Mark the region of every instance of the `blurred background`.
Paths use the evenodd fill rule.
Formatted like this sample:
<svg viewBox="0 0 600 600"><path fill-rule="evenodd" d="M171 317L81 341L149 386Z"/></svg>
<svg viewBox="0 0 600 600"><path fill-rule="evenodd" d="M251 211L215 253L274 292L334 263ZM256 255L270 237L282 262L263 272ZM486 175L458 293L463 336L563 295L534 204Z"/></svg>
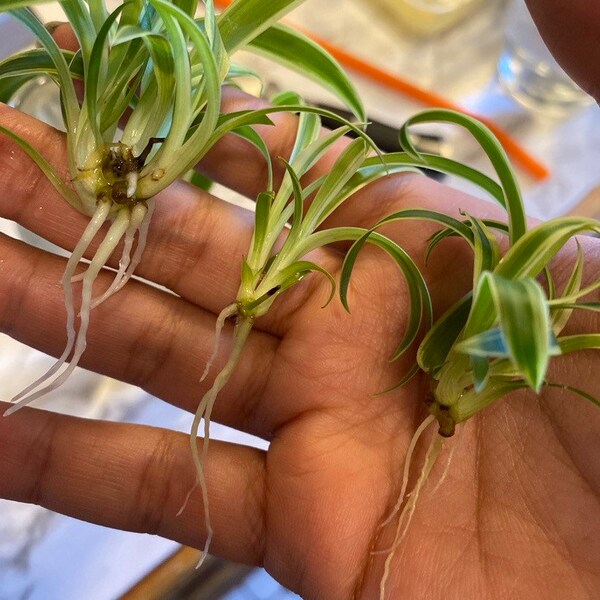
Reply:
<svg viewBox="0 0 600 600"><path fill-rule="evenodd" d="M600 175L597 168L600 145L600 108L567 79L541 44L520 0L308 0L287 19L341 51L366 104L369 118L393 130L418 110L446 102L490 120L521 148L526 158L515 163L529 213L544 220L567 212L600 213ZM264 571L213 559L197 572L194 568L199 553L155 537L109 530L58 515L40 508L0 501L0 600L50 600L136 598L258 599L281 600L297 597L274 582ZM130 386L80 370L64 386L37 405L88 417L150 424L188 432L191 417ZM50 365L52 360L3 336L0 340L0 371L3 399L11 397ZM444 126L429 126L419 133L428 148L492 173L488 162L466 134ZM282 89L302 90L307 100L335 106L335 101L310 82L251 55L239 55L239 60L265 76L265 90L249 87L249 92L269 94ZM42 79L14 101L22 109L51 121L56 118L55 90ZM0 15L0 58L34 44L31 35L7 15ZM215 437L265 447L267 443L215 425ZM44 21L65 20L57 3L35 7ZM1 231L39 243L12 223L1 222ZM227 190L217 189L217 193L238 202ZM459 181L448 181L450 185L463 186ZM391 132L383 127L387 141Z"/></svg>

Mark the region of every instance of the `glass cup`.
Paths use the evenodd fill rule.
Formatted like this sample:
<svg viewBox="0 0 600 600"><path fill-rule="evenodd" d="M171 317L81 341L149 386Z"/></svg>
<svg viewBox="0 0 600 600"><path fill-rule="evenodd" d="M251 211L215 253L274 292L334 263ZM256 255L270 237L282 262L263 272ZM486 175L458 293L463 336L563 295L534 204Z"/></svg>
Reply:
<svg viewBox="0 0 600 600"><path fill-rule="evenodd" d="M378 0L382 5L410 30L421 35L432 35L450 27L468 14L472 9L481 4L482 0Z"/></svg>
<svg viewBox="0 0 600 600"><path fill-rule="evenodd" d="M505 41L503 50L498 63L498 76L501 86L522 105L549 115L560 116L580 107L593 103L593 99L574 83L553 57L543 41L523 0L514 0L508 9L505 30Z"/></svg>

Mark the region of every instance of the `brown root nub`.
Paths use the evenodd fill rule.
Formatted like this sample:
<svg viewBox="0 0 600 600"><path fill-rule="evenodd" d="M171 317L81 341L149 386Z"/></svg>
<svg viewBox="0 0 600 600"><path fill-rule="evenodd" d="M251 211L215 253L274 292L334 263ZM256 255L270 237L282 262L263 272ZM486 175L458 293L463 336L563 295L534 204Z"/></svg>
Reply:
<svg viewBox="0 0 600 600"><path fill-rule="evenodd" d="M446 438L452 437L455 432L456 423L450 412L450 407L439 403L436 401L429 406L430 413L436 417L439 425L439 435Z"/></svg>
<svg viewBox="0 0 600 600"><path fill-rule="evenodd" d="M129 173L139 171L138 159L134 157L131 148L121 143L117 143L110 146L102 163L103 173L106 179L110 182L124 178Z"/></svg>
<svg viewBox="0 0 600 600"><path fill-rule="evenodd" d="M106 147L104 157L102 161L102 171L106 185L102 186L97 195L98 200L109 200L118 205L132 208L144 199L137 198L130 188L132 181L136 182L145 158L134 157L132 150L129 146L119 142Z"/></svg>

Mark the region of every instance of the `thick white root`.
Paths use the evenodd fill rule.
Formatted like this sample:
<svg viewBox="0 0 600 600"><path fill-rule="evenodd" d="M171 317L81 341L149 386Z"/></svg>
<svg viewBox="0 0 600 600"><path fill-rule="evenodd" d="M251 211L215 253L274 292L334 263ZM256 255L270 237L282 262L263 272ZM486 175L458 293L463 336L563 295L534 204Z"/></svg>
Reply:
<svg viewBox="0 0 600 600"><path fill-rule="evenodd" d="M3 415L8 416L17 410L59 387L65 382L77 365L86 347L86 339L91 306L92 286L99 273L125 233L129 224L129 211L120 211L94 256L83 276L81 298L79 330L75 329L75 312L73 300L72 278L78 263L96 233L107 218L110 207L107 203L102 203L90 222L67 264L63 278L64 291L67 314L67 344L62 354L53 366L42 376L12 399L13 404ZM72 352L72 357L67 367L61 373L60 370L66 363ZM50 380L49 384L36 391L33 390Z"/></svg>
<svg viewBox="0 0 600 600"><path fill-rule="evenodd" d="M119 269L110 287L101 295L93 299L91 309L96 307L120 290L132 276L140 262L146 245L147 235L155 204L155 200L151 199L146 202L147 206L139 204L132 209L131 214L130 224L125 235L123 252L119 264ZM138 241L132 257L131 252L134 238L136 232L138 232Z"/></svg>
<svg viewBox="0 0 600 600"><path fill-rule="evenodd" d="M30 392L49 379L58 371L71 353L75 339L75 313L73 301L73 290L72 286L75 270L94 237L98 232L108 217L111 203L105 202L99 204L67 263L62 279L67 315L67 343L63 352L54 365L44 374L12 398L11 402L17 402L22 398L26 397ZM7 416L15 411L22 405L16 404L3 414Z"/></svg>
<svg viewBox="0 0 600 600"><path fill-rule="evenodd" d="M432 439L427 450L424 463L418 479L412 492L408 495L408 499L399 516L394 540L391 547L383 551L376 552L375 554L386 553L387 557L384 566L384 571L380 584L380 600L385 600L386 586L390 572L391 564L396 550L403 540L407 532L413 517L421 491L425 485L442 449L444 438L436 434ZM398 512L399 508L405 500L408 481L408 473L413 452L417 442L427 428L436 420L432 415L425 419L412 438L405 464L403 482L399 499L391 515L386 519L385 523L389 523L391 517Z"/></svg>

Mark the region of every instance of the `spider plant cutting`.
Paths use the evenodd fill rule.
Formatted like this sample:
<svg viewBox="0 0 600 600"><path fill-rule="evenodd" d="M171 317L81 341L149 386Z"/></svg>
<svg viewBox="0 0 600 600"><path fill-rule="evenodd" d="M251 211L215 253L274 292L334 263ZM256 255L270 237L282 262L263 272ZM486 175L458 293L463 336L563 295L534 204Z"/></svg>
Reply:
<svg viewBox="0 0 600 600"><path fill-rule="evenodd" d="M341 278L341 296L346 308L349 279L360 249L379 227L391 222L416 219L436 222L443 227L429 241L427 255L446 237L460 237L471 247L474 259L472 289L433 323L418 346L416 366L400 381L400 386L420 371L430 381L426 402L429 414L415 433L407 452L400 496L386 523L399 512L395 541L388 553L381 585L381 599L385 597L385 586L394 551L407 531L421 491L441 451L444 439L452 436L457 426L513 391L525 389L538 393L546 386L564 388L600 406L600 400L584 390L553 381L547 373L553 357L583 350L600 350L600 331L572 335L564 334L565 328L575 311L600 311L600 302L585 300L600 288L600 278L583 285L584 257L580 247L569 277L559 291L553 279L550 263L567 242L581 233L600 233L600 221L581 217L556 218L528 229L519 185L504 151L487 127L467 116L447 110L428 110L409 119L399 134L406 153L385 156L386 163L393 165L410 157L419 165L463 177L488 193L507 213L506 221L479 219L466 213L460 220L434 211L407 209L388 215L357 241L346 256ZM498 178L497 182L467 166L417 152L411 141L409 130L411 124L441 122L462 126L472 134L490 159ZM439 432L432 439L413 492L407 495L412 454L419 439L435 423ZM509 248L501 253L501 237Z"/></svg>
<svg viewBox="0 0 600 600"><path fill-rule="evenodd" d="M67 313L67 343L62 355L46 373L12 399L16 403L5 415L60 386L76 367L85 349L90 310L117 292L133 274L142 256L157 194L178 178L184 176L224 134L234 132L250 141L266 154L266 147L250 126L271 123L266 113L220 114L221 87L251 73L231 62L231 54L242 48L259 52L314 79L333 92L361 119L363 114L360 100L344 73L327 54L301 34L275 22L302 0L237 0L217 17L211 0L202 3L202 18L196 18L198 0L129 0L110 13L103 1L64 0L60 2L80 45L76 52L61 49L30 8L37 0L1 0L0 10L9 11L36 35L42 47L13 55L0 64L0 99L7 101L24 84L43 73L58 83L67 142L67 159L72 185L62 181L44 155L1 125L0 131L18 143L39 166L70 205L91 219L70 257L62 279ZM124 240L119 267L109 288L94 297L93 284L120 241ZM107 221L110 225L89 264L78 274L80 261ZM83 87L82 99L78 98L77 85Z"/></svg>
<svg viewBox="0 0 600 600"><path fill-rule="evenodd" d="M266 315L278 298L312 273L324 275L332 287L326 305L334 298L336 291L335 279L323 266L310 259L311 253L320 248L342 241L356 241L369 232L365 229L349 227L323 228L324 221L352 195L379 177L395 172L413 170L413 159L387 164L368 136L357 126L347 122L327 134L322 134L321 117L338 118L328 111L305 105L297 94L288 91L272 100L273 107L264 109L264 114L283 109L298 111L298 127L294 146L287 160L281 159L285 169L281 183L274 190L271 177L267 190L257 196L253 239L241 265L240 284L235 300L223 309L217 318L214 351L206 366L203 377L207 376L219 349L219 341L226 322L232 319L234 326L228 357L200 402L192 426L190 439L191 450L203 496L205 517L208 533L207 548L212 535L204 470L209 445L211 416L218 394L227 383L238 364L247 340L256 320ZM427 293L424 281L415 264L401 248L395 247L383 236L372 231L370 241L383 248L393 257L406 278L413 283L416 297L411 310L419 312L410 319L419 324L426 314L430 321L430 311L420 301ZM340 154L328 173L305 185L300 181L338 140L351 131L358 135ZM414 339L419 327L410 327L400 347L408 346ZM199 448L197 438L202 421L204 425L203 446ZM381 158L369 159L372 154Z"/></svg>

